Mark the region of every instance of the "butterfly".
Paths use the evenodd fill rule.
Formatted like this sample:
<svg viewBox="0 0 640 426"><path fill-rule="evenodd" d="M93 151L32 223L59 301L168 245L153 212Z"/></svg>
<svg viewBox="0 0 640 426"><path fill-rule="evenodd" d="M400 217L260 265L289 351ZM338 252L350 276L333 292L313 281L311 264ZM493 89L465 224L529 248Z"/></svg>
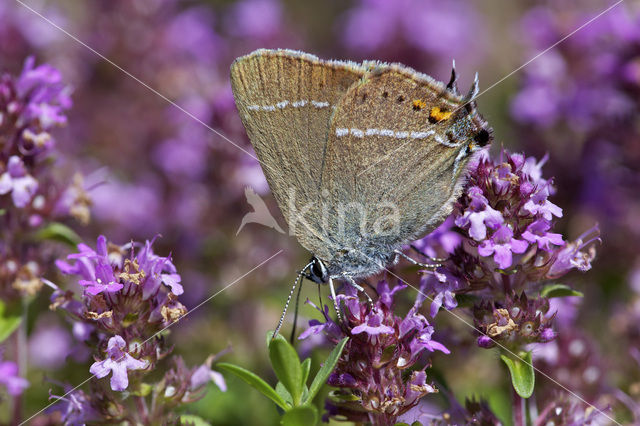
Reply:
<svg viewBox="0 0 640 426"><path fill-rule="evenodd" d="M403 246L435 229L452 211L453 203L462 192L466 167L470 160L492 142L492 130L478 112L474 99L478 93L478 78L464 97L457 91L455 65L449 83L445 84L403 65L368 61L360 63L321 59L299 51L261 49L235 60L231 67L232 90L239 113L272 192L292 234L312 255L311 260L299 273L275 333L279 330L296 285L302 277L330 286L336 311L340 317L332 280L342 280L362 290L355 280L377 274L398 261Z"/></svg>

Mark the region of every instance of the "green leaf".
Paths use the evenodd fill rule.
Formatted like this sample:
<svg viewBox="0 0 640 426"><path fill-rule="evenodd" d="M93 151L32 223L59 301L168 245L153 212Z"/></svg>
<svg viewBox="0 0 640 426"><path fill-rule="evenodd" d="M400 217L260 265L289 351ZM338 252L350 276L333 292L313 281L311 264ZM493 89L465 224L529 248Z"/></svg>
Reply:
<svg viewBox="0 0 640 426"><path fill-rule="evenodd" d="M501 355L501 358L508 368L510 372L513 387L517 394L523 398L529 398L533 393L535 382L535 374L532 362L532 351L527 352L521 352L518 358L512 358L505 355Z"/></svg>
<svg viewBox="0 0 640 426"><path fill-rule="evenodd" d="M81 240L77 233L67 226L61 223L53 222L43 228L38 232L37 237L42 240L48 240L61 242L75 248Z"/></svg>
<svg viewBox="0 0 640 426"><path fill-rule="evenodd" d="M302 382L303 371L297 352L282 335L279 335L269 343L269 355L272 366L278 378L292 396L294 407L300 404L303 387Z"/></svg>
<svg viewBox="0 0 640 426"><path fill-rule="evenodd" d="M574 290L568 286L563 284L551 284L546 286L542 289L540 293L542 297L551 298L574 296L583 297L584 293Z"/></svg>
<svg viewBox="0 0 640 426"><path fill-rule="evenodd" d="M303 361L301 365L303 374L301 383L302 389L302 401L307 401L308 397L309 389L307 385L307 381L308 379L311 366L311 360L312 359L308 358Z"/></svg>
<svg viewBox="0 0 640 426"><path fill-rule="evenodd" d="M329 355L329 356L316 375L309 389L309 392L305 402L311 402L319 391L335 367L348 340L347 336L341 341L339 342Z"/></svg>
<svg viewBox="0 0 640 426"><path fill-rule="evenodd" d="M189 414L184 414L180 416L180 425L206 426L210 426L210 423L198 416Z"/></svg>
<svg viewBox="0 0 640 426"><path fill-rule="evenodd" d="M13 310L8 309L4 302L0 299L0 343L7 339L19 326L22 320L20 313Z"/></svg>
<svg viewBox="0 0 640 426"><path fill-rule="evenodd" d="M244 380L248 384L259 391L275 403L284 410L288 409L289 406L282 397L261 378L252 372L241 367L227 363L216 363L216 367L233 374Z"/></svg>
<svg viewBox="0 0 640 426"><path fill-rule="evenodd" d="M317 410L314 406L310 405L303 405L294 407L286 412L283 416L280 423L284 426L303 426L314 425L317 423L317 419L318 415Z"/></svg>
<svg viewBox="0 0 640 426"><path fill-rule="evenodd" d="M303 361L301 365L302 371L302 379L301 384L303 388L306 385L308 378L310 370L311 364L311 360L312 359L308 358Z"/></svg>
<svg viewBox="0 0 640 426"><path fill-rule="evenodd" d="M277 394L291 406L293 406L293 403L292 398L290 394L281 382L278 382L276 385L275 390Z"/></svg>

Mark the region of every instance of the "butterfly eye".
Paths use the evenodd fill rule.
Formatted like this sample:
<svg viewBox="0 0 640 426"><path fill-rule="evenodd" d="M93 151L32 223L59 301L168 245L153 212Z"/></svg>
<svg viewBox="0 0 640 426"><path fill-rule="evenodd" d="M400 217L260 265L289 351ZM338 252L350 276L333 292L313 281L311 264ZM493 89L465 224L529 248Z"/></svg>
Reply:
<svg viewBox="0 0 640 426"><path fill-rule="evenodd" d="M328 272L326 268L322 262L318 258L313 258L313 263L311 266L309 273L308 278L317 283L326 283L328 280Z"/></svg>

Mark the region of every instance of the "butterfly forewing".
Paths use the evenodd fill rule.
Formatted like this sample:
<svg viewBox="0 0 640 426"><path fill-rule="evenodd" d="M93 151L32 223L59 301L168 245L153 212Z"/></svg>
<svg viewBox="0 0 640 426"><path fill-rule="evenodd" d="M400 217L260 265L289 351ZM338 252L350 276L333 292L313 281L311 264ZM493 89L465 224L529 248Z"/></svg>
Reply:
<svg viewBox="0 0 640 426"><path fill-rule="evenodd" d="M272 191L287 222L302 245L314 253L321 256L329 250L322 228L320 216L320 178L327 139L330 118L335 106L353 83L360 79L364 71L358 64L333 61L322 61L314 56L287 50L260 50L236 60L231 68L231 79L234 96L243 122ZM297 217L302 211L303 217ZM316 204L312 209L307 207Z"/></svg>

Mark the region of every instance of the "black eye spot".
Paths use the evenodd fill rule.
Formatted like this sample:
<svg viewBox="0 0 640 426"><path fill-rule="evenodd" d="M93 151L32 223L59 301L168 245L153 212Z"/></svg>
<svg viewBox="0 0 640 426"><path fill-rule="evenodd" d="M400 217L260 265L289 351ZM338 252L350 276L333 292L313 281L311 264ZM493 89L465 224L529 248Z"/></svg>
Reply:
<svg viewBox="0 0 640 426"><path fill-rule="evenodd" d="M481 129L474 137L474 141L481 147L485 146L489 142L490 136L489 132L485 129Z"/></svg>
<svg viewBox="0 0 640 426"><path fill-rule="evenodd" d="M382 97L384 98L388 98L389 95L387 91L385 91L382 93Z"/></svg>
<svg viewBox="0 0 640 426"><path fill-rule="evenodd" d="M403 102L405 100L404 96L400 95L399 97L398 95L397 102L399 103Z"/></svg>

